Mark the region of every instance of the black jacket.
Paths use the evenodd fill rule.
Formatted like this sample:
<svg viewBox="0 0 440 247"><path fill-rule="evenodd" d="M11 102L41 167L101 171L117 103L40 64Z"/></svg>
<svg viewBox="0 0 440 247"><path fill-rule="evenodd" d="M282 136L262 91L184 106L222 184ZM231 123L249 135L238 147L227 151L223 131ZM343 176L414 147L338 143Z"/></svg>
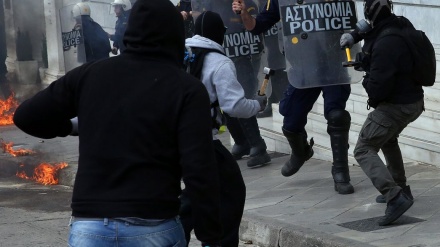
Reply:
<svg viewBox="0 0 440 247"><path fill-rule="evenodd" d="M362 50L365 56L363 60L363 67L366 71L366 75L363 84L369 98L369 105L375 108L382 102L386 102L396 104L406 104L413 103L423 98L423 87L419 85L411 78L410 73L413 68L413 60L409 48L402 37L398 36L386 36L377 40L378 35L386 28L412 26L409 20L403 17L398 17L393 15L382 21L369 32L365 36L365 42Z"/></svg>
<svg viewBox="0 0 440 247"><path fill-rule="evenodd" d="M14 121L17 126L28 134L42 138L51 138L68 135L72 127L69 119L78 116L79 124L79 159L71 206L73 216L84 217L137 217L149 219L166 219L176 217L179 211L182 176L193 207L195 232L198 239L208 243L215 243L221 239L221 227L219 221L219 185L211 131L210 101L206 89L202 83L183 71L181 67L184 53L184 30L182 17L169 0L137 1L134 5L124 40L128 49L121 55L83 65L69 72L33 97L21 104L15 112ZM162 23L162 25L149 25L152 23Z"/></svg>

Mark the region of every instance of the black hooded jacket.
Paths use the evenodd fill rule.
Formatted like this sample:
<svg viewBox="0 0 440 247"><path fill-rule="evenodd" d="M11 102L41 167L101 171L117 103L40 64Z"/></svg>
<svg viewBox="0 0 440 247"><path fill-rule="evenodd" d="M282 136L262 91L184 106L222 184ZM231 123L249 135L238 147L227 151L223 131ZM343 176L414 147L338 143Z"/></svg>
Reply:
<svg viewBox="0 0 440 247"><path fill-rule="evenodd" d="M15 112L14 119L16 126L31 135L41 138L63 137L69 134L72 128L70 119L78 115L79 123L79 159L71 206L73 217L136 217L148 219L168 219L178 216L182 177L193 207L195 231L198 239L207 243L217 243L221 237L221 229L219 221L219 191L218 174L215 162L211 128L210 103L206 89L202 83L183 71L181 67L184 53L184 30L182 17L170 1L156 0L138 0L133 7L124 41L128 48L121 55L83 65L74 69L31 98L22 103Z"/></svg>
<svg viewBox="0 0 440 247"><path fill-rule="evenodd" d="M412 79L410 74L413 68L413 61L411 53L408 46L403 38L399 36L386 36L377 40L377 38L384 29L393 27L400 28L407 26L412 27L410 21L404 17L399 17L392 15L377 24L370 32L365 35L365 42L362 49L365 56L362 67L366 70L366 75L363 84L369 98L369 105L375 108L379 103L386 102L396 104L407 104L414 103L423 98L423 87L419 85Z"/></svg>

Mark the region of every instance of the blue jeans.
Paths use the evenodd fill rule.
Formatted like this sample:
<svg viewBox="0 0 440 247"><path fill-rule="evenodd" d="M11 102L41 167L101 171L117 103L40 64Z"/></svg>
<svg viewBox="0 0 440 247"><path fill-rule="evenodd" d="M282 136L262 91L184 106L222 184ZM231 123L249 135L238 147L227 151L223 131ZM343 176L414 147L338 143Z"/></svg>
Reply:
<svg viewBox="0 0 440 247"><path fill-rule="evenodd" d="M83 218L80 220L73 219L70 225L71 227L69 236L68 245L72 247L145 247L186 247L186 242L184 232L182 226L178 217L172 219L166 220L158 224L152 224L151 226L135 225L125 222L106 218L102 219L92 219L88 220Z"/></svg>

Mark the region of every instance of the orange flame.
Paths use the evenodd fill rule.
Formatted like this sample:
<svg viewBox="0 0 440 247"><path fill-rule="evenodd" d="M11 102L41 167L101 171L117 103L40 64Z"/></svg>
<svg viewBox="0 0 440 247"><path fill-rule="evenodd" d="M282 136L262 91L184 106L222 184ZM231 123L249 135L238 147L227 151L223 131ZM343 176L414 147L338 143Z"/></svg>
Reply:
<svg viewBox="0 0 440 247"><path fill-rule="evenodd" d="M25 172L23 171L17 171L16 176L21 178L35 181L44 185L54 185L58 184L59 180L58 181L57 175L58 171L62 169L67 167L69 165L65 162L63 162L53 165L52 165L48 163L42 163L36 167L35 166L34 172L32 177L27 176ZM20 166L21 168L25 165L21 164Z"/></svg>
<svg viewBox="0 0 440 247"><path fill-rule="evenodd" d="M24 179L30 180L31 178L27 176L28 175L24 172L26 171L17 171L16 176ZM24 167L24 165L22 164L18 167Z"/></svg>
<svg viewBox="0 0 440 247"><path fill-rule="evenodd" d="M32 154L35 154L36 152L32 150L20 148L16 150L13 149L13 142L6 143L1 139L0 138L1 147L5 153L8 153L15 157L20 156L24 156Z"/></svg>
<svg viewBox="0 0 440 247"><path fill-rule="evenodd" d="M0 100L0 125L9 125L13 124L13 117L16 107L17 109L18 103L14 98L14 94L11 94L8 99L4 100Z"/></svg>

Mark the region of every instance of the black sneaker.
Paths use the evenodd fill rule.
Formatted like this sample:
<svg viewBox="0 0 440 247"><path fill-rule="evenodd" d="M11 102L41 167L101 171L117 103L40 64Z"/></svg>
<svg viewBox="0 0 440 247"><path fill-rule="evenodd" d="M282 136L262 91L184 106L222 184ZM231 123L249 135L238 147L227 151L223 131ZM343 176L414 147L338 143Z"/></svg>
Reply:
<svg viewBox="0 0 440 247"><path fill-rule="evenodd" d="M231 152L232 155L235 160L239 160L243 158L243 156L251 154L250 153L250 148L249 146L245 146L234 144L232 149Z"/></svg>
<svg viewBox="0 0 440 247"><path fill-rule="evenodd" d="M409 185L402 187L403 194L404 192L408 197L410 199L414 201L414 198L411 192L410 187ZM378 195L376 198L376 202L379 203L386 203L386 200L384 195Z"/></svg>
<svg viewBox="0 0 440 247"><path fill-rule="evenodd" d="M385 212L385 216L378 221L378 224L381 226L389 225L390 224L396 220L402 215L413 205L413 201L404 193L401 190L398 195L389 202L387 203L387 207Z"/></svg>
<svg viewBox="0 0 440 247"><path fill-rule="evenodd" d="M265 151L255 156L250 156L250 158L247 162L247 166L250 168L254 168L266 165L268 163L271 161L269 154Z"/></svg>

